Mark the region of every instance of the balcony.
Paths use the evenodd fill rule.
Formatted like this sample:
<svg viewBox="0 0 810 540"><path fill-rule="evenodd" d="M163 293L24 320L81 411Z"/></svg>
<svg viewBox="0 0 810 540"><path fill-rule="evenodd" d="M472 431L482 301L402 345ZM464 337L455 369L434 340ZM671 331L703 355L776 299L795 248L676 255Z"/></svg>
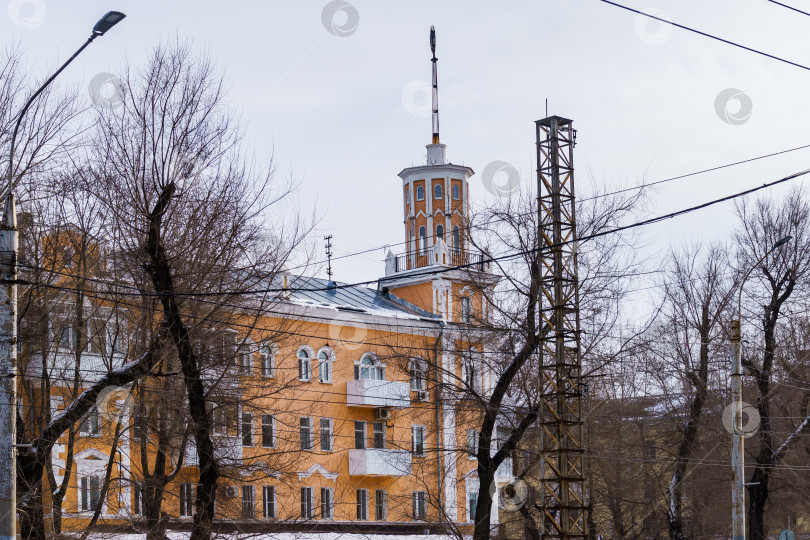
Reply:
<svg viewBox="0 0 810 540"><path fill-rule="evenodd" d="M347 405L357 407L390 408L402 408L410 406L410 387L408 382L403 382L380 380L349 380L346 384Z"/></svg>
<svg viewBox="0 0 810 540"><path fill-rule="evenodd" d="M349 450L349 476L376 476L399 477L411 475L411 453L406 450L380 449L368 448L370 449L355 449Z"/></svg>
<svg viewBox="0 0 810 540"><path fill-rule="evenodd" d="M480 252L472 252L464 250L448 249L444 241L439 240L433 247L411 253L405 253L397 255L390 253L386 259L386 276L409 271L434 265L447 266L460 266L481 272L488 272L490 268L489 257Z"/></svg>

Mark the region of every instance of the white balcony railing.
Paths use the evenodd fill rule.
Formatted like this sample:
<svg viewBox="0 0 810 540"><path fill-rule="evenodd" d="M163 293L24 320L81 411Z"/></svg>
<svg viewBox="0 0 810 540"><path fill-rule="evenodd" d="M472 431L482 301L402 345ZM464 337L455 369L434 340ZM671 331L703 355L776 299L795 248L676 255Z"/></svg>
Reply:
<svg viewBox="0 0 810 540"><path fill-rule="evenodd" d="M411 454L408 450L378 449L371 448L367 449L355 449L349 450L349 476L378 476L399 477L411 475Z"/></svg>
<svg viewBox="0 0 810 540"><path fill-rule="evenodd" d="M410 406L410 387L408 382L403 382L379 380L349 380L346 385L347 405L356 407L395 408L402 408Z"/></svg>

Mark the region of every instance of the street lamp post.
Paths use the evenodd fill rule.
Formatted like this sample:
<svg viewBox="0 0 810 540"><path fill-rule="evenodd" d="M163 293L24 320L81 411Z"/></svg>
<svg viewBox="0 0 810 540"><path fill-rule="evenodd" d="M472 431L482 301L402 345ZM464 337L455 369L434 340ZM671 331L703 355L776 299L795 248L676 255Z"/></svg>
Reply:
<svg viewBox="0 0 810 540"><path fill-rule="evenodd" d="M0 540L11 540L16 538L16 464L17 340L17 262L18 236L15 201L13 193L14 175L13 163L15 143L19 128L27 110L44 89L96 38L103 35L126 16L122 12L110 11L96 23L89 38L27 101L17 117L10 145L8 172L8 187L0 227Z"/></svg>
<svg viewBox="0 0 810 540"><path fill-rule="evenodd" d="M746 536L745 524L744 463L744 436L742 420L742 374L741 351L741 299L744 284L754 269L771 253L791 240L792 236L786 236L775 243L773 247L760 258L745 274L739 286L737 309L737 317L731 321L731 349L732 357L731 394L733 418L732 449L732 524L733 540L745 540Z"/></svg>

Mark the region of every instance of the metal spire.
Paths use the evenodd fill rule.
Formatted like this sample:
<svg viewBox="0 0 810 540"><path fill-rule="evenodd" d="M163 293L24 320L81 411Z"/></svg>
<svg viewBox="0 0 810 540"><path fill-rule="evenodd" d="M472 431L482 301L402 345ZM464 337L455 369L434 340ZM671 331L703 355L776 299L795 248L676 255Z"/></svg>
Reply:
<svg viewBox="0 0 810 540"><path fill-rule="evenodd" d="M430 44L432 55L432 128L433 132L432 137L432 144L440 144L439 135L438 95L437 80L437 58L435 54L436 44L435 28L431 24L430 35Z"/></svg>
<svg viewBox="0 0 810 540"><path fill-rule="evenodd" d="M329 281L331 281L333 272L331 267L332 253L332 242L331 244L332 234L324 237L325 242L325 248L327 259L327 273Z"/></svg>

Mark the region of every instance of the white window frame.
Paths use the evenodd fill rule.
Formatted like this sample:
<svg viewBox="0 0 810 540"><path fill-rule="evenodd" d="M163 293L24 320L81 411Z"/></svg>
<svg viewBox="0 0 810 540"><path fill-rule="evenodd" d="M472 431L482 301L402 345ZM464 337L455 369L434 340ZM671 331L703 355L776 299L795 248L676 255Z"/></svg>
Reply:
<svg viewBox="0 0 810 540"><path fill-rule="evenodd" d="M368 489L358 488L356 491L356 514L357 520L362 521L368 521ZM361 500L361 492L362 496L362 503Z"/></svg>
<svg viewBox="0 0 810 540"><path fill-rule="evenodd" d="M255 496L255 489L253 485L249 484L242 485L241 506L241 515L242 519L255 519L255 505L256 501Z"/></svg>
<svg viewBox="0 0 810 540"><path fill-rule="evenodd" d="M423 201L425 197L425 193L424 186L418 185L420 186L416 186L415 193L416 191L416 201ZM420 195L420 189L421 191L421 198Z"/></svg>
<svg viewBox="0 0 810 540"><path fill-rule="evenodd" d="M419 243L418 250L419 254L423 255L427 253L427 239L426 228L424 225L419 227L418 232Z"/></svg>
<svg viewBox="0 0 810 540"><path fill-rule="evenodd" d="M79 477L78 488L78 503L80 511L85 512L90 512L94 511L99 502L103 503L100 498L102 485L103 481L103 477L96 475L87 475ZM93 487L93 479L97 482L95 493L96 496L95 505L92 496L94 492Z"/></svg>
<svg viewBox="0 0 810 540"><path fill-rule="evenodd" d="M477 455L479 439L480 435L477 430L471 428L467 430L467 446L466 450L468 454L468 459L473 460L477 459Z"/></svg>
<svg viewBox="0 0 810 540"><path fill-rule="evenodd" d="M300 449L306 451L312 451L314 448L314 434L313 417L305 416L301 416L299 419L299 429ZM304 427L303 420L307 420L308 424L307 428L308 440L308 444L305 445L304 438Z"/></svg>
<svg viewBox="0 0 810 540"><path fill-rule="evenodd" d="M475 515L472 509L471 501L471 497L474 497L476 500L476 509L478 505L478 491L466 491L466 505L467 519L468 523L475 523Z"/></svg>
<svg viewBox="0 0 810 540"><path fill-rule="evenodd" d="M440 180L439 182L435 182L433 186L433 190L434 200L436 200L443 199L443 195L444 191L442 182Z"/></svg>
<svg viewBox="0 0 810 540"><path fill-rule="evenodd" d="M367 421L354 420L354 449L368 449L367 434ZM358 427L362 424L362 446L360 447L357 446L358 439L357 435L359 434Z"/></svg>
<svg viewBox="0 0 810 540"><path fill-rule="evenodd" d="M262 495L263 517L266 519L276 519L276 490L274 485L263 485Z"/></svg>
<svg viewBox="0 0 810 540"><path fill-rule="evenodd" d="M460 322L466 324L470 324L472 321L472 298L469 296L463 296L459 298L460 310Z"/></svg>
<svg viewBox="0 0 810 540"><path fill-rule="evenodd" d="M411 360L409 368L410 386L411 391L422 392L426 390L426 371L424 363L419 359L415 358Z"/></svg>
<svg viewBox="0 0 810 540"><path fill-rule="evenodd" d="M326 347L319 350L317 355L318 365L318 374L320 383L328 384L332 384L332 378L334 354L332 350Z"/></svg>
<svg viewBox="0 0 810 540"><path fill-rule="evenodd" d="M460 186L456 184L453 184L451 188L452 195L452 199L455 200L460 200Z"/></svg>
<svg viewBox="0 0 810 540"><path fill-rule="evenodd" d="M413 519L416 521L427 521L427 493L424 491L413 491Z"/></svg>
<svg viewBox="0 0 810 540"><path fill-rule="evenodd" d="M326 452L332 452L334 449L334 423L332 418L320 418L319 423L319 450ZM324 442L327 442L327 448L324 448Z"/></svg>
<svg viewBox="0 0 810 540"><path fill-rule="evenodd" d="M386 380L386 365L380 362L378 358L372 352L367 352L361 356L360 360L356 364L358 372L357 377L358 380ZM364 372L366 375L364 378Z"/></svg>
<svg viewBox="0 0 810 540"><path fill-rule="evenodd" d="M80 436L85 437L93 437L97 438L102 436L102 419L98 410L94 405L86 414L80 424ZM91 425L93 429L86 429Z"/></svg>
<svg viewBox="0 0 810 540"><path fill-rule="evenodd" d="M411 426L412 428L412 455L418 457L422 457L426 456L426 449L427 431L425 425L416 424ZM421 451L418 450L417 441L417 433L421 433Z"/></svg>
<svg viewBox="0 0 810 540"><path fill-rule="evenodd" d="M240 375L249 376L253 374L253 350L252 343L246 343L241 344L237 349L238 363L238 370Z"/></svg>
<svg viewBox="0 0 810 540"><path fill-rule="evenodd" d="M275 415L271 414L262 414L262 422L261 443L263 448L275 448L277 439L276 430L276 420ZM265 445L265 428L269 426L270 432L270 446ZM269 422L266 421L269 419Z"/></svg>
<svg viewBox="0 0 810 540"><path fill-rule="evenodd" d="M375 521L387 521L388 517L388 500L387 491L384 489L375 489ZM382 494L382 501L380 501L380 494ZM380 513L380 509L382 510Z"/></svg>
<svg viewBox="0 0 810 540"><path fill-rule="evenodd" d="M301 519L313 519L314 515L314 488L309 486L302 486L300 493L301 511L300 513ZM306 507L304 506L306 501ZM305 494L307 498L305 499Z"/></svg>
<svg viewBox="0 0 810 540"><path fill-rule="evenodd" d="M254 422L254 418L252 413L243 411L240 415L240 429L241 447L253 447L255 444L254 429L255 431ZM249 440L249 444L245 444L245 437L247 436Z"/></svg>
<svg viewBox="0 0 810 540"><path fill-rule="evenodd" d="M325 520L334 520L335 516L334 513L335 507L334 488L326 487L320 487L320 519ZM325 492L328 496L328 504L325 504L324 497Z"/></svg>
<svg viewBox="0 0 810 540"><path fill-rule="evenodd" d="M387 427L385 421L376 421L372 423L372 447L375 449L385 449L387 446ZM381 442L382 446L377 446L377 436L381 434Z"/></svg>
<svg viewBox="0 0 810 540"><path fill-rule="evenodd" d="M315 356L310 348L306 347L300 347L296 355L298 362L298 380L307 382L311 381L312 375L312 361ZM302 358L301 353L306 353L306 358Z"/></svg>
<svg viewBox="0 0 810 540"><path fill-rule="evenodd" d="M275 363L276 349L271 343L263 343L260 348L261 376L265 378L275 378Z"/></svg>
<svg viewBox="0 0 810 540"><path fill-rule="evenodd" d="M436 226L436 240L440 239L444 240L444 227L441 223Z"/></svg>

